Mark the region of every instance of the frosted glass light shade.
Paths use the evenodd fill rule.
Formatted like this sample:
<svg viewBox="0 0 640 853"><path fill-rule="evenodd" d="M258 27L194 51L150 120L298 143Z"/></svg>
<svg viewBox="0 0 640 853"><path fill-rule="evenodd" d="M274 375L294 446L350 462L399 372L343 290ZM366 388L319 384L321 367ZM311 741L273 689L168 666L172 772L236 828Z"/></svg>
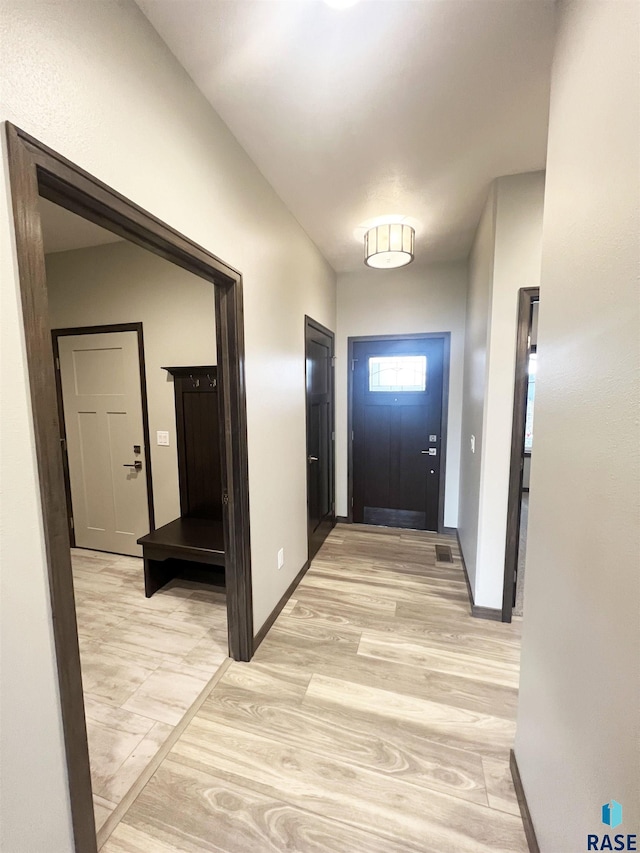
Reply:
<svg viewBox="0 0 640 853"><path fill-rule="evenodd" d="M400 223L378 225L366 232L364 243L365 254L364 259L366 264L372 268L385 269L397 268L411 263L414 258L415 231L411 226Z"/></svg>

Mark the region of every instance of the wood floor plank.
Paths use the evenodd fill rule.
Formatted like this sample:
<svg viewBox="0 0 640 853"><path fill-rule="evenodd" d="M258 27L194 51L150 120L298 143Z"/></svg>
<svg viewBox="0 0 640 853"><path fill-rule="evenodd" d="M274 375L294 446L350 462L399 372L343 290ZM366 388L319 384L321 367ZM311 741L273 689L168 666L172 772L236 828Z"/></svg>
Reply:
<svg viewBox="0 0 640 853"><path fill-rule="evenodd" d="M400 587L405 593L429 594L434 596L447 597L461 602L466 606L468 602L468 595L465 581L461 573L442 576L440 568L435 566L429 574L430 566L421 567L420 571L409 572L396 570L391 563L380 563L374 564L364 561L359 564L342 562L331 566L326 564L314 569L311 577L331 581L347 579L373 588L379 588L382 595L395 598L395 593ZM413 600L413 596L408 596L408 600Z"/></svg>
<svg viewBox="0 0 640 853"><path fill-rule="evenodd" d="M318 572L310 575L304 586L304 590L331 591L339 592L343 595L355 595L362 594L362 582L350 579L346 573L344 577L329 577ZM447 611L465 612L468 605L467 598L453 593L447 594L446 590L438 591L426 589L420 593L420 599L424 607L441 608ZM372 580L368 588L385 601L406 602L411 604L415 601L416 591L391 582L383 583Z"/></svg>
<svg viewBox="0 0 640 853"><path fill-rule="evenodd" d="M119 707L126 701L155 670L160 662L145 655L137 655L108 645L98 640L91 639L81 645L81 660L84 692L100 698L103 702Z"/></svg>
<svg viewBox="0 0 640 853"><path fill-rule="evenodd" d="M395 600L385 600L369 595L363 590L362 594L341 596L339 590L318 590L306 588L296 590L296 604L320 601L327 605L332 607L340 612L353 612L360 613L371 618L389 618L395 616L396 606ZM283 609L281 616L285 616L292 612L295 606L285 613Z"/></svg>
<svg viewBox="0 0 640 853"><path fill-rule="evenodd" d="M173 582L149 599L145 599L142 560L72 548L72 563L95 814L99 838L105 837L124 811L123 803L144 772L152 765L186 710L228 656L225 597L199 584Z"/></svg>
<svg viewBox="0 0 640 853"><path fill-rule="evenodd" d="M126 710L139 714L159 722L174 726L178 724L186 712L203 690L211 676L203 670L189 667L182 661L178 664L163 662L122 706Z"/></svg>
<svg viewBox="0 0 640 853"><path fill-rule="evenodd" d="M519 641L521 636L521 625L514 621L508 624L492 620L474 618L468 612L465 616L461 616L461 620L466 624L474 623L486 636L493 636L513 641ZM404 601L397 603L396 614L400 619L424 619L430 615L422 602L417 600L412 602ZM478 627L481 622L482 628Z"/></svg>
<svg viewBox="0 0 640 853"><path fill-rule="evenodd" d="M435 649L468 649L482 655L485 659L503 661L519 666L520 654L520 644L516 639L508 640L502 637L486 636L486 632L476 627L479 620L452 624L450 619L436 621L432 618L419 620L374 614L364 608L345 607L333 601L328 601L320 595L300 594L295 606L287 614L290 618L322 625L346 628L355 631L365 632L371 630L381 633L410 639L415 638Z"/></svg>
<svg viewBox="0 0 640 853"><path fill-rule="evenodd" d="M330 754L350 763L410 782L417 785L488 806L481 756L477 754L428 740L429 728L416 725L397 726L397 721L355 712L353 707L330 707L326 704L303 703L303 695L291 695L280 689L282 680L277 673L267 674L260 682L250 685L246 683L241 686L225 677L203 705L199 713L200 717L282 741L290 746L308 749L320 755Z"/></svg>
<svg viewBox="0 0 640 853"><path fill-rule="evenodd" d="M292 625L292 617L282 617L270 632L269 643L264 642L255 655L255 661L281 667L294 666L333 678L379 689L394 689L409 696L428 699L477 712L513 720L517 709L517 689L433 671L402 663L390 664L386 661L356 655L360 635L352 632L349 641L344 630L327 633L325 629L316 629L326 638L332 636L337 639L332 643L328 639L318 640L305 635L298 625Z"/></svg>
<svg viewBox="0 0 640 853"><path fill-rule="evenodd" d="M270 643L279 643L298 644L300 651L308 651L329 661L341 660L347 662L355 659L362 631L348 627L326 626L311 626L296 620L292 620L289 615L281 615L269 634ZM259 660L269 657L268 648L261 657L257 651L255 657Z"/></svg>
<svg viewBox="0 0 640 853"><path fill-rule="evenodd" d="M87 694L85 698L85 706L90 757L92 761L92 783L95 793L106 797L106 786L127 758L143 741L154 725L154 721L136 714L103 704Z"/></svg>
<svg viewBox="0 0 640 853"><path fill-rule="evenodd" d="M313 672L291 667L287 669L273 668L259 663L254 660L250 665L234 662L225 673L220 686L220 690L229 686L240 688L265 698L277 697L292 702L301 703L305 697Z"/></svg>
<svg viewBox="0 0 640 853"><path fill-rule="evenodd" d="M404 843L399 839L392 840L297 807L283 800L211 775L197 768L178 763L169 757L163 764L137 801L126 820L122 822L102 849L103 853L230 853L367 853L416 853L416 848Z"/></svg>
<svg viewBox="0 0 640 853"><path fill-rule="evenodd" d="M335 566L344 568L348 571L349 567L358 568L376 567L381 570L393 571L400 570L412 579L422 577L429 577L435 580L439 580L439 575L432 571L436 568L435 561L435 549L428 552L417 550L410 552L403 549L400 557L398 548L365 549L361 548L352 551L350 543L346 542L339 548L328 550L315 562L313 568L319 570L328 570ZM460 583L464 578L460 563L454 563L442 568L442 579Z"/></svg>
<svg viewBox="0 0 640 853"><path fill-rule="evenodd" d="M100 829L111 814L115 808L115 804L95 793L93 793L93 805L96 830Z"/></svg>
<svg viewBox="0 0 640 853"><path fill-rule="evenodd" d="M165 615L135 610L126 624L112 629L103 635L104 642L113 647L135 654L143 650L145 654L156 657L168 662L179 662L198 644L207 632L206 626L193 624L191 625L175 621L170 624Z"/></svg>
<svg viewBox="0 0 640 853"><path fill-rule="evenodd" d="M340 581L336 580L334 584L324 584L319 589L306 584L295 591L297 600L308 595L320 595L324 600L331 601L346 607L356 607L363 608L370 612L377 612L389 614L395 613L396 607L396 601L383 594L377 594L363 585L357 591L344 589Z"/></svg>
<svg viewBox="0 0 640 853"><path fill-rule="evenodd" d="M121 822L100 849L104 853L165 853L222 853L222 848L213 845L204 838L200 840L190 837L185 837L185 833L179 832L171 832L170 828L165 828L160 820L154 819L147 824L140 827L126 822Z"/></svg>
<svg viewBox="0 0 640 853"><path fill-rule="evenodd" d="M499 717L391 691L344 681L314 673L303 703L341 709L345 712L368 715L374 720L378 718L393 722L399 727L417 728L429 740L463 749L489 757L503 758L508 755L515 733L515 722Z"/></svg>
<svg viewBox="0 0 640 853"><path fill-rule="evenodd" d="M455 540L430 533L341 525L332 533L250 663L230 665L129 810L103 851L112 853L370 853L524 853L528 848L505 772L514 735L521 624L508 625L472 618ZM454 564L436 565L435 544L451 545ZM195 604L179 603L170 611L172 629ZM113 566L88 566L85 579L90 585L92 572L110 572Z"/></svg>
<svg viewBox="0 0 640 853"><path fill-rule="evenodd" d="M135 747L113 774L108 775L101 783L98 792L115 804L119 803L129 791L142 773L158 752L171 733L173 726L164 723L156 722L145 736ZM97 785L97 779L93 783Z"/></svg>
<svg viewBox="0 0 640 853"><path fill-rule="evenodd" d="M398 779L389 780L384 775L359 768L328 756L322 756L237 729L215 723L197 716L170 753L170 761L275 798L283 793L287 801L296 807L388 838L390 842L400 839L420 850L428 850L439 853L478 853L484 851L495 853L523 853L527 850L521 820L479 805L431 791L426 799L422 789Z"/></svg>
<svg viewBox="0 0 640 853"><path fill-rule="evenodd" d="M520 809L513 783L509 759L492 759L485 756L482 760L488 797L489 805L493 808L516 815L520 814Z"/></svg>
<svg viewBox="0 0 640 853"><path fill-rule="evenodd" d="M516 689L519 682L519 666L509 661L486 660L480 652L460 649L456 651L429 648L428 644L419 642L415 640L410 642L403 638L370 630L362 634L357 654L391 662L407 663L421 668L462 677L470 677L476 680L502 685Z"/></svg>

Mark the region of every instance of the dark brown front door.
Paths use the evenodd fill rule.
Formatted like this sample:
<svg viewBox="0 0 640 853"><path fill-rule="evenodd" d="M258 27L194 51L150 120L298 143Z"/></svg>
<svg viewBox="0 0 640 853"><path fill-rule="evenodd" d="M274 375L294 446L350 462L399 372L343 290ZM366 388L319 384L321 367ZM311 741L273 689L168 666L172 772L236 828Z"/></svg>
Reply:
<svg viewBox="0 0 640 853"><path fill-rule="evenodd" d="M333 356L334 338L333 333L311 319L305 318L306 401L307 429L307 486L309 559L313 558L335 523L334 500L334 471L333 378Z"/></svg>
<svg viewBox="0 0 640 853"><path fill-rule="evenodd" d="M353 437L353 522L416 529L437 530L441 465L444 338L425 338L421 339L359 341L353 344Z"/></svg>

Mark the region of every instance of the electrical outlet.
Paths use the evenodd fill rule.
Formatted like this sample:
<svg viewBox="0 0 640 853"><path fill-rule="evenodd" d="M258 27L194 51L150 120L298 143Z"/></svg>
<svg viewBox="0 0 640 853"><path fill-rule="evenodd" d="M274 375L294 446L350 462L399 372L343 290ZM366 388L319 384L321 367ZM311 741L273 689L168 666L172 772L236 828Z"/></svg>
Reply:
<svg viewBox="0 0 640 853"><path fill-rule="evenodd" d="M157 431L157 445L162 446L169 446L169 431Z"/></svg>
<svg viewBox="0 0 640 853"><path fill-rule="evenodd" d="M278 550L277 559L277 563L278 569L281 569L284 565L284 549L282 548Z"/></svg>
<svg viewBox="0 0 640 853"><path fill-rule="evenodd" d="M474 453L475 453L475 436L473 435L472 434L470 440L471 452Z"/></svg>

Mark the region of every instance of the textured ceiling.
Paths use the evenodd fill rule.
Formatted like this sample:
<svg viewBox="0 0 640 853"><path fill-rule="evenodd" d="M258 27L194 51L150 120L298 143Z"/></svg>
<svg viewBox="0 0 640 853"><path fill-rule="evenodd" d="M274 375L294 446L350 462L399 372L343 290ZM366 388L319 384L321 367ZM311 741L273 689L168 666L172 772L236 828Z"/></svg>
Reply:
<svg viewBox="0 0 640 853"><path fill-rule="evenodd" d="M355 270L362 265L362 243L353 233L362 222L390 213L417 219L416 261L426 263L466 257L490 181L497 176L540 169L545 165L549 80L554 31L554 4L543 0L364 0L343 11L331 8L321 0L137 0L138 5L268 180L337 271Z"/></svg>

